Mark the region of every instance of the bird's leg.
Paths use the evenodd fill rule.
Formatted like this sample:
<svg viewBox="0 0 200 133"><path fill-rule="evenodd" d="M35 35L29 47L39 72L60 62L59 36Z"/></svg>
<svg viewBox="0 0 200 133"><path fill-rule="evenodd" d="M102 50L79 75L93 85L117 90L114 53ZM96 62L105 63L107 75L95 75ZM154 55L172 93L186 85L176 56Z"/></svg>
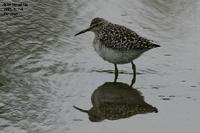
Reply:
<svg viewBox="0 0 200 133"><path fill-rule="evenodd" d="M134 63L132 62L131 61L133 73L133 78L130 86L131 86L135 83L136 79L136 67Z"/></svg>
<svg viewBox="0 0 200 133"><path fill-rule="evenodd" d="M118 77L118 73L117 64L114 64L115 68L115 77L114 82L116 82Z"/></svg>

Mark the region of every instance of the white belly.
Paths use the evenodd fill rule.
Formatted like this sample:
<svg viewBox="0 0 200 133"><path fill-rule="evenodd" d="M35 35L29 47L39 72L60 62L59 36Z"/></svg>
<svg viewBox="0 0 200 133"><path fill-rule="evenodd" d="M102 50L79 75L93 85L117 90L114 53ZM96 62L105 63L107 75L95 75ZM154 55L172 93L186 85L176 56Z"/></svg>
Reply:
<svg viewBox="0 0 200 133"><path fill-rule="evenodd" d="M114 50L110 48L105 47L104 45L100 45L99 41L95 40L94 39L93 46L95 50L98 54L100 56L105 60L111 63L116 64L124 64L129 63L133 60L139 57L143 52L143 51L136 50L124 51Z"/></svg>

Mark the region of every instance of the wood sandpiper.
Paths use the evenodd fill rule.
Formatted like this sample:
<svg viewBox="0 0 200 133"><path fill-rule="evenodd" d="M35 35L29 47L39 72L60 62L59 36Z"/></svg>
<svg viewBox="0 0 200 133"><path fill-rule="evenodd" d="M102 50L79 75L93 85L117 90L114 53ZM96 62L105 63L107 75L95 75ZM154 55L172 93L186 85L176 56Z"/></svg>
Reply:
<svg viewBox="0 0 200 133"><path fill-rule="evenodd" d="M83 33L90 31L94 32L95 36L93 43L93 46L95 50L98 54L100 56L105 60L109 62L114 64L115 70L115 75L114 82L116 82L118 77L118 73L117 64L123 64L130 63L132 64L133 74L133 78L131 84L131 86L135 83L136 79L136 67L134 63L133 64L133 60L137 58L143 53L153 48L160 47L160 45L158 45L151 41L143 37L142 37L135 32L128 28L124 26L116 24L114 24L102 18L97 17L92 20L90 25L88 29L83 30L76 34L74 35L76 36Z"/></svg>
<svg viewBox="0 0 200 133"><path fill-rule="evenodd" d="M90 121L94 122L98 122L102 121L106 119L111 120L116 120L126 118L133 116L137 114L144 114L153 112L158 113L158 108L154 107L146 102L145 102L144 98L139 91L132 87L127 84L118 82L118 83L107 82L97 88L93 93L91 97L91 100L93 107L88 110L82 109L76 106L74 106L74 108L80 111L88 114L89 118Z"/></svg>

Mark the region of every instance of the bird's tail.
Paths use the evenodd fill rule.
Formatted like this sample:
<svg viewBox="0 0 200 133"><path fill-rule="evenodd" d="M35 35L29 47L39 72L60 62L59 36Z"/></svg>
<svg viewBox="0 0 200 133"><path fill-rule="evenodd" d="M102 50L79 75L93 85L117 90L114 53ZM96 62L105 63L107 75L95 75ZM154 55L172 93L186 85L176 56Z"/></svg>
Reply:
<svg viewBox="0 0 200 133"><path fill-rule="evenodd" d="M161 46L153 42L149 42L151 43L150 46L152 48L156 48Z"/></svg>
<svg viewBox="0 0 200 133"><path fill-rule="evenodd" d="M140 39L139 37L136 45L136 48L141 49L150 49L158 47L160 47L160 45L159 45L154 42L143 37L140 37Z"/></svg>

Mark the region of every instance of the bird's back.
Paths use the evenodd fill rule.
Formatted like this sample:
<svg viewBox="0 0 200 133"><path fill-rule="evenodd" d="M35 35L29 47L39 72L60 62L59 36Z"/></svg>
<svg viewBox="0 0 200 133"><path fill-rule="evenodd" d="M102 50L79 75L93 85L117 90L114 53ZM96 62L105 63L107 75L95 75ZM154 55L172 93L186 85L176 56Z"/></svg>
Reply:
<svg viewBox="0 0 200 133"><path fill-rule="evenodd" d="M110 48L122 51L139 50L145 51L150 49L153 48L158 47L160 46L147 39L138 35L137 33L123 26L116 24L109 23L108 25L104 26L98 34L98 38L101 43L102 44L107 47Z"/></svg>

